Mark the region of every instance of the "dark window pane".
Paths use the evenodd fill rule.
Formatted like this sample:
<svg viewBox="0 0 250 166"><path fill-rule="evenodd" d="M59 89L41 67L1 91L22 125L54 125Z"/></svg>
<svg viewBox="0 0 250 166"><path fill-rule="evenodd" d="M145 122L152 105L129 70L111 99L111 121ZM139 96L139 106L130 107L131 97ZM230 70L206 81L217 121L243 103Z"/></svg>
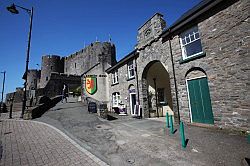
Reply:
<svg viewBox="0 0 250 166"><path fill-rule="evenodd" d="M202 48L200 39L198 40L196 40L196 41L189 44L185 46L186 50L186 54L188 58L188 56L192 56L192 55L197 53L202 52Z"/></svg>
<svg viewBox="0 0 250 166"><path fill-rule="evenodd" d="M134 70L132 70L134 69L130 70L130 77L133 77L134 75Z"/></svg>
<svg viewBox="0 0 250 166"><path fill-rule="evenodd" d="M158 102L164 102L165 101L164 98L164 88L158 88Z"/></svg>
<svg viewBox="0 0 250 166"><path fill-rule="evenodd" d="M185 45L186 44L185 39L182 39L182 44Z"/></svg>
<svg viewBox="0 0 250 166"><path fill-rule="evenodd" d="M199 33L196 33L195 36L196 39L200 38L199 37Z"/></svg>
<svg viewBox="0 0 250 166"><path fill-rule="evenodd" d="M190 38L188 36L186 39L187 43L191 42L190 41Z"/></svg>
<svg viewBox="0 0 250 166"><path fill-rule="evenodd" d="M194 35L191 35L190 37L192 42L194 39Z"/></svg>

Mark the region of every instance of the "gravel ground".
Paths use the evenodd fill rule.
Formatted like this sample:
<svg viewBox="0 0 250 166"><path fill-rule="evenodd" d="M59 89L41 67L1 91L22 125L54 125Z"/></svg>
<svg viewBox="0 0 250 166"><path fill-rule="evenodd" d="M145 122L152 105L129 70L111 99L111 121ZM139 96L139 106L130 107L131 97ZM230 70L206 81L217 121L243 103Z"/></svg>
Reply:
<svg viewBox="0 0 250 166"><path fill-rule="evenodd" d="M165 165L242 165L245 157L250 158L250 146L245 137L238 135L221 132L214 130L199 127L185 126L186 132L186 137L189 141L186 149L182 149L178 130L174 135L171 135L165 126L165 122L143 119L135 119L127 117L112 121L109 121L98 118L96 114L88 114L86 106L71 99L69 103L59 103L52 109L46 113L40 118L36 120L51 124L64 132L81 145L100 158L111 165Z"/></svg>

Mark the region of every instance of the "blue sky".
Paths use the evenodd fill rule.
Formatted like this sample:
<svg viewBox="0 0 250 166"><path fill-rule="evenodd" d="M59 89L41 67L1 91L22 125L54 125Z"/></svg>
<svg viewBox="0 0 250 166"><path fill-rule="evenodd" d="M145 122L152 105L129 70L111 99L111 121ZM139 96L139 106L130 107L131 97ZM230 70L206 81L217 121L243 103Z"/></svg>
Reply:
<svg viewBox="0 0 250 166"><path fill-rule="evenodd" d="M51 54L67 56L83 48L84 44L88 45L96 40L96 38L100 41L108 41L110 33L113 42L116 46L117 60L121 59L128 53L133 50L136 43L137 29L148 19L157 12L163 14L168 27L186 11L202 0L122 0L76 0L72 1L68 0L3 0L0 3L0 71L6 71L6 80L5 93L15 91L15 87L22 87L24 82L21 78L25 69L26 51L28 38L29 20L29 16L25 11L19 10L19 15L13 15L6 10L6 7L13 3L28 8L34 7L34 13L29 68L38 68L37 64L41 65L41 55ZM2 91L2 87L3 73L0 76L0 91Z"/></svg>

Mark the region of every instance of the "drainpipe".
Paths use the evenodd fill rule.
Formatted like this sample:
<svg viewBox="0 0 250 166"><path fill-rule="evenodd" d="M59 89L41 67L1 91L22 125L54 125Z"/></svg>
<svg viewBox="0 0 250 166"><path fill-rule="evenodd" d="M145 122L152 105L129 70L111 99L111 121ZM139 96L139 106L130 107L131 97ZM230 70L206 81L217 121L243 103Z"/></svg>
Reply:
<svg viewBox="0 0 250 166"><path fill-rule="evenodd" d="M137 97L138 105L140 105L139 91L139 85L138 78L138 74L137 70L138 72L137 67L137 58L135 58L135 68L136 78L136 82L137 86L136 84L137 88ZM142 112L140 112L140 118L142 118ZM141 110L142 109L138 110L141 111Z"/></svg>
<svg viewBox="0 0 250 166"><path fill-rule="evenodd" d="M173 56L171 42L172 37L170 37L168 41L169 41L169 45L171 58L172 65L173 75L175 88L176 100L177 108L178 120L179 125L180 123L180 116L179 107L178 92L176 80L175 70ZM170 31L171 31L169 28L169 33L170 35Z"/></svg>

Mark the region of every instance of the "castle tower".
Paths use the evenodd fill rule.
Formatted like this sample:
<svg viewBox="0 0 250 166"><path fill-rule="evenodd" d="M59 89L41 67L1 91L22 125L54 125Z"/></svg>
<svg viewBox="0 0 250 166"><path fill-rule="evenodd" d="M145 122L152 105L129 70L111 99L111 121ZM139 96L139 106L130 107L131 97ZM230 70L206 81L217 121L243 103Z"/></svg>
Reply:
<svg viewBox="0 0 250 166"><path fill-rule="evenodd" d="M40 71L36 69L30 69L28 70L27 81L27 90L36 90L37 88L37 86L39 82L40 75Z"/></svg>
<svg viewBox="0 0 250 166"><path fill-rule="evenodd" d="M63 73L64 65L64 58L59 57L61 56L53 55L44 55L46 56L42 56L41 73L40 83L40 87L38 88L44 88L50 79L50 76L52 72L61 73Z"/></svg>

